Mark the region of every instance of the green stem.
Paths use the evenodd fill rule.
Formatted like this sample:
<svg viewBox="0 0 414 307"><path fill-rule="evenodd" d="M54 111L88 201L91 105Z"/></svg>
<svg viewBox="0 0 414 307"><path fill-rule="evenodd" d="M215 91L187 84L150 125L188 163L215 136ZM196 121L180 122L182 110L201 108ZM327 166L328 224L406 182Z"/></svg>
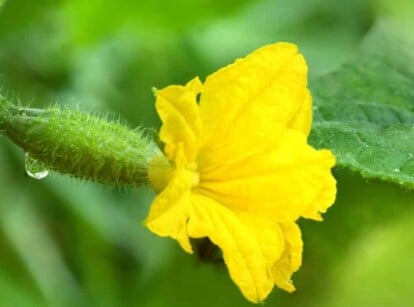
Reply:
<svg viewBox="0 0 414 307"><path fill-rule="evenodd" d="M5 135L34 159L45 165L47 168L76 177L100 182L113 185L126 186L141 186L149 183L147 173L149 164L153 157L162 154L155 143L146 136L142 130L131 129L119 122L93 116L87 113L56 107L41 109L24 108L15 106L3 98L0 98L0 132Z"/></svg>

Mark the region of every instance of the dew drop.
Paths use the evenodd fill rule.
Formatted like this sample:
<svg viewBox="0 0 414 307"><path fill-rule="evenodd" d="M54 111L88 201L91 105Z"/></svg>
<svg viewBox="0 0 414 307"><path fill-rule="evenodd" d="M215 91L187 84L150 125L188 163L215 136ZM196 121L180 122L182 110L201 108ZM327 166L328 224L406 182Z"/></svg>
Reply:
<svg viewBox="0 0 414 307"><path fill-rule="evenodd" d="M400 171L400 169L399 168L395 168L394 170L393 168L393 171L399 173Z"/></svg>
<svg viewBox="0 0 414 307"><path fill-rule="evenodd" d="M43 163L39 162L36 160L30 157L29 153L25 153L25 169L28 176L35 179L39 180L43 179L48 176L49 171L46 168Z"/></svg>
<svg viewBox="0 0 414 307"><path fill-rule="evenodd" d="M412 153L408 153L408 158L411 159L414 157L414 155Z"/></svg>

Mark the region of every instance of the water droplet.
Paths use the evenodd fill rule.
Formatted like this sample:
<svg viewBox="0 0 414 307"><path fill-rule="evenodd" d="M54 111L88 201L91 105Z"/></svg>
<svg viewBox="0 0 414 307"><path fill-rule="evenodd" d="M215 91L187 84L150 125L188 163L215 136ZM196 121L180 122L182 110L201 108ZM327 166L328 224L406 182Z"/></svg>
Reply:
<svg viewBox="0 0 414 307"><path fill-rule="evenodd" d="M408 158L411 159L414 157L414 155L412 153L408 153Z"/></svg>
<svg viewBox="0 0 414 307"><path fill-rule="evenodd" d="M25 153L25 168L27 175L31 177L32 178L39 180L43 179L48 176L49 171L46 168L43 163L39 162L31 157L30 157L29 153Z"/></svg>
<svg viewBox="0 0 414 307"><path fill-rule="evenodd" d="M400 172L400 169L398 168L393 169L394 172Z"/></svg>

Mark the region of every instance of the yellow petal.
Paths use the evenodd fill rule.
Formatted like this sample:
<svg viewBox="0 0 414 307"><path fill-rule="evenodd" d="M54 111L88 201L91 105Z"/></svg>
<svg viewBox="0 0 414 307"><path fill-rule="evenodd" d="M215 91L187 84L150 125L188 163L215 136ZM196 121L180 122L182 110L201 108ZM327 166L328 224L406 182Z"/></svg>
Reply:
<svg viewBox="0 0 414 307"><path fill-rule="evenodd" d="M307 66L303 57L299 54L296 46L288 43L277 43L260 48L245 58L238 60L233 64L223 68L208 77L204 85L204 89L200 101L201 118L204 124L208 126L203 135L203 147L210 148L233 142L231 135L249 135L252 130L267 133L275 128L274 124L297 130L308 135L311 118L310 97L307 88Z"/></svg>
<svg viewBox="0 0 414 307"><path fill-rule="evenodd" d="M193 203L188 226L188 230L191 237L209 237L211 241L222 249L224 259L232 279L247 299L253 302L259 302L264 300L274 286L274 281L271 272L272 266L280 256L283 249L283 236L278 225L272 221L266 218L253 215L241 214L231 211L222 205L207 197L193 193Z"/></svg>
<svg viewBox="0 0 414 307"><path fill-rule="evenodd" d="M303 99L299 107L294 115L288 124L288 128L295 129L293 130L301 131L305 133L305 135L309 135L311 129L312 119L312 98L311 94L309 90L307 90Z"/></svg>
<svg viewBox="0 0 414 307"><path fill-rule="evenodd" d="M320 189L320 192L305 210L302 214L302 218L303 217L320 221L322 220L321 214L326 212L329 207L334 203L336 196L336 179L332 176L326 176L324 180L325 186ZM329 160L329 156L331 161L335 161L335 159L331 152L327 150L323 150L319 152L322 152Z"/></svg>
<svg viewBox="0 0 414 307"><path fill-rule="evenodd" d="M300 228L294 223L286 223L284 224L280 224L285 240L285 248L281 256L277 262L273 265L272 272L275 282L278 287L290 292L296 290L291 281L291 277L293 273L297 271L301 265L302 259L303 241L302 243Z"/></svg>
<svg viewBox="0 0 414 307"><path fill-rule="evenodd" d="M313 214L315 210L322 212L333 203L336 191L335 183L330 170L335 162L333 155L327 150L318 151L307 145L305 135L297 131L285 129L276 129L276 133L263 136L257 135L252 131L249 136L239 136L232 145L201 152L199 164L200 176L200 183L198 190L203 194L215 199L232 210L251 212L268 216L278 222L292 222L304 214Z"/></svg>
<svg viewBox="0 0 414 307"><path fill-rule="evenodd" d="M191 203L191 194L190 189L192 182L192 174L186 170L178 169L175 173L172 179L166 188L156 197L151 206L149 214L144 223L150 230L160 236L164 237L168 236L178 241L182 248L187 252L192 253L192 249L189 241L189 237L187 231L187 222L189 215L189 210Z"/></svg>
<svg viewBox="0 0 414 307"><path fill-rule="evenodd" d="M165 151L169 160L176 161L177 145L182 144L185 156L187 161L193 161L198 147L198 140L201 128L201 121L197 101L197 95L202 91L202 85L199 79L195 78L189 82L184 86L172 85L156 92L156 109L163 123L160 132L160 139L166 144Z"/></svg>

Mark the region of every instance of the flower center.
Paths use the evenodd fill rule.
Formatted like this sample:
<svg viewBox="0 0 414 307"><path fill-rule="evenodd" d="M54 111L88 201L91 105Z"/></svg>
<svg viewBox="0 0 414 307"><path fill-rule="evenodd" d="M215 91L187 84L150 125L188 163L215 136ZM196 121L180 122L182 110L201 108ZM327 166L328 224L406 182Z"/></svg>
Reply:
<svg viewBox="0 0 414 307"><path fill-rule="evenodd" d="M191 179L191 188L198 186L200 181L200 175L197 169L198 168L197 163L193 162L190 162L186 167L186 171L188 172Z"/></svg>
<svg viewBox="0 0 414 307"><path fill-rule="evenodd" d="M200 175L197 169L198 168L197 163L193 162L189 163L184 167L177 169L168 161L164 155L161 154L154 157L151 162L149 166L148 173L149 180L152 186L156 192L161 192L168 184L175 175L179 172L181 177L190 189L195 187L199 185L200 179Z"/></svg>

